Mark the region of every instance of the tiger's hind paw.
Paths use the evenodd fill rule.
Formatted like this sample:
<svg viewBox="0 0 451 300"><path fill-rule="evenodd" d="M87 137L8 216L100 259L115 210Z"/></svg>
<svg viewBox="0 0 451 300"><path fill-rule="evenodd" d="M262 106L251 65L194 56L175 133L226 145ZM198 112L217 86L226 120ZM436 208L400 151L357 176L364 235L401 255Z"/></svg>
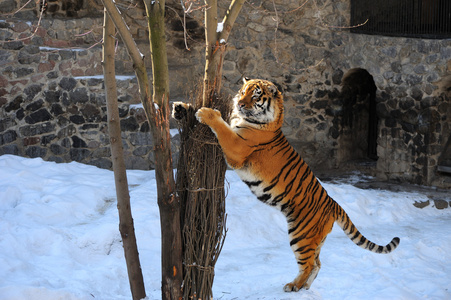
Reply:
<svg viewBox="0 0 451 300"><path fill-rule="evenodd" d="M284 287L284 291L287 292L298 292L300 288L299 288L292 282L287 284Z"/></svg>
<svg viewBox="0 0 451 300"><path fill-rule="evenodd" d="M310 288L310 284L307 282L301 285L296 283L296 279L295 281L289 283L284 286L284 291L287 292L297 292L302 289L308 290Z"/></svg>

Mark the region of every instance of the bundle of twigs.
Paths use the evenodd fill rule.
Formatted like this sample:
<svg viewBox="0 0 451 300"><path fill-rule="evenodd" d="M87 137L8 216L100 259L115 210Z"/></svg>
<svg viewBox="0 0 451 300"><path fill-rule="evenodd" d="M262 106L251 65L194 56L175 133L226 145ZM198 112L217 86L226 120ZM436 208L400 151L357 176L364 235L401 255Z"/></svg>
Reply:
<svg viewBox="0 0 451 300"><path fill-rule="evenodd" d="M189 111L184 121L180 123L182 140L177 173L177 190L179 194L182 206L182 235L184 247L184 276L183 289L184 299L212 299L212 288L214 276L214 267L222 248L226 232L225 227L226 216L225 211L225 173L227 166L220 146L210 128L196 121L194 111ZM223 116L227 116L229 111L226 101L215 99L215 108L219 109Z"/></svg>

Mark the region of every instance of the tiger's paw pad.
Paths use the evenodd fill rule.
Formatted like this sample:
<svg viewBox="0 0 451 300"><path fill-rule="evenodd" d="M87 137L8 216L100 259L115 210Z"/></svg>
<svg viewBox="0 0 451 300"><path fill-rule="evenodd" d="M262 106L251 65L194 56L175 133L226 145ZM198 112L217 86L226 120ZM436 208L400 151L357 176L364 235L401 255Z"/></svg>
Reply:
<svg viewBox="0 0 451 300"><path fill-rule="evenodd" d="M197 120L202 123L206 124L210 121L221 117L221 113L218 110L204 107L198 110L195 115L196 115Z"/></svg>
<svg viewBox="0 0 451 300"><path fill-rule="evenodd" d="M173 104L172 117L177 120L181 120L187 116L187 112L190 106L188 104L181 102L174 102Z"/></svg>
<svg viewBox="0 0 451 300"><path fill-rule="evenodd" d="M297 292L301 289L295 285L297 284L295 284L292 282L293 283L289 283L284 286L284 291L287 292Z"/></svg>

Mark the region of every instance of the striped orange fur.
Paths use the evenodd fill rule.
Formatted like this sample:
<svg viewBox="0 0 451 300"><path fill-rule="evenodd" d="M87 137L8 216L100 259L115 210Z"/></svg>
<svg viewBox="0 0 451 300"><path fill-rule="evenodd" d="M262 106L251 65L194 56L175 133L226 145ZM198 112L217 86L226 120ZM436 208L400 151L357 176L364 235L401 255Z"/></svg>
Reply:
<svg viewBox="0 0 451 300"><path fill-rule="evenodd" d="M400 241L397 237L385 246L377 245L365 238L357 229L341 206L331 198L302 158L288 142L281 130L284 112L283 97L274 84L265 80L246 80L234 100L234 106L229 125L222 119L219 111L208 108L201 108L195 113L198 121L209 126L217 137L228 163L236 172L260 201L277 208L286 216L290 243L299 267L299 273L295 279L284 287L284 291L297 291L302 288L308 289L316 277L321 266L319 256L322 245L336 222L353 242L360 247L376 253L389 253L397 247ZM179 102L174 104L173 114L175 118L181 119L184 113L190 110L194 113L193 109L185 104Z"/></svg>

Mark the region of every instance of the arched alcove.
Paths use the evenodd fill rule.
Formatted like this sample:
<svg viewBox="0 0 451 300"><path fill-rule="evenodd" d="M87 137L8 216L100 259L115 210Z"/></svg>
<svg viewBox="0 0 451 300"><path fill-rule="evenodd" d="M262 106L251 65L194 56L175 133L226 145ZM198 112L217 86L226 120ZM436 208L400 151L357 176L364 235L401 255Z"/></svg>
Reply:
<svg viewBox="0 0 451 300"><path fill-rule="evenodd" d="M372 75L367 70L358 68L348 70L344 75L342 81L342 88L339 96L342 103L342 108L341 131L339 145L339 159L341 163L359 160L377 160L377 149L378 119L376 111L376 92L377 88Z"/></svg>

